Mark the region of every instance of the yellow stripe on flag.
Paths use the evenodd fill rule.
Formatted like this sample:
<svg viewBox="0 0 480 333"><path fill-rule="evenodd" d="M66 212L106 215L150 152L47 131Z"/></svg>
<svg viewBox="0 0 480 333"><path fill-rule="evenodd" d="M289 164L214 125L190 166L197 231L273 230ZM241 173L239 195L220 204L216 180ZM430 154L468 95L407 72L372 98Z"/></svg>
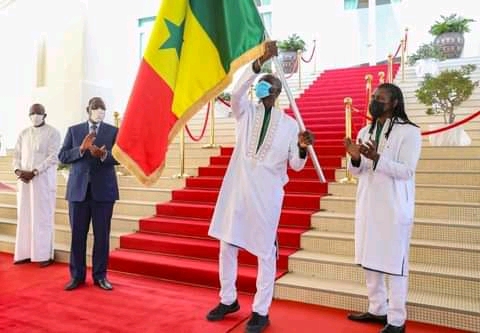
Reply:
<svg viewBox="0 0 480 333"><path fill-rule="evenodd" d="M175 88L179 62L177 53L175 48L161 49L161 47L170 37L171 32L168 29L165 20L169 21L176 25L180 25L184 20L188 4L188 0L164 0L165 2L169 1L172 5L162 5L152 30L150 39L144 54L144 59L162 78L170 87L173 91Z"/></svg>
<svg viewBox="0 0 480 333"><path fill-rule="evenodd" d="M178 70L178 80L176 83L173 105L173 111L179 119L183 116L185 111L191 108L194 103L200 100L205 93L210 91L220 82L225 78L226 74L221 62L218 50L195 17L189 7L187 13L187 24L185 27L185 34L186 38L184 42L181 61Z"/></svg>

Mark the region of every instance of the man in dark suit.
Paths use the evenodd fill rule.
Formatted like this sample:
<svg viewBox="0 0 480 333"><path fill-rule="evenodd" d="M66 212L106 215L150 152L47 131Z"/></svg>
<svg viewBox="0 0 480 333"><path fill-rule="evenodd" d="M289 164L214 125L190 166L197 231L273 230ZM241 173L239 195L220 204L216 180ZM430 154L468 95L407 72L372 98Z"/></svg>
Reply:
<svg viewBox="0 0 480 333"><path fill-rule="evenodd" d="M69 216L72 235L71 242L70 269L71 281L65 286L65 290L73 290L85 283L86 275L86 250L87 236L91 220L94 234L93 257L93 268L92 272L94 284L105 290L112 290L112 286L106 277L109 251L109 244L111 220L114 203L119 197L115 165L118 164L111 154L111 150L115 142L117 131L116 127L103 122L106 108L103 100L99 97L94 97L89 101L87 109L89 120L69 128L59 155L59 160L65 164L72 164L68 180L66 198L69 204Z"/></svg>

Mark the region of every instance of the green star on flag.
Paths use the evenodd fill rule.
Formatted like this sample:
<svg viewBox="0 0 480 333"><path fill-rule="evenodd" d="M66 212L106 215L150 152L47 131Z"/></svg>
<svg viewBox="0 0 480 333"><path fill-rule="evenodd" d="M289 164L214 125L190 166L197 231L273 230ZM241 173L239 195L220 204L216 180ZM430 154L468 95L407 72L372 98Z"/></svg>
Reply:
<svg viewBox="0 0 480 333"><path fill-rule="evenodd" d="M177 53L178 58L180 58L181 51L183 43L184 28L185 24L185 20L182 21L180 25L177 25L165 18L165 23L170 33L169 38L161 45L160 49L164 49L175 48Z"/></svg>

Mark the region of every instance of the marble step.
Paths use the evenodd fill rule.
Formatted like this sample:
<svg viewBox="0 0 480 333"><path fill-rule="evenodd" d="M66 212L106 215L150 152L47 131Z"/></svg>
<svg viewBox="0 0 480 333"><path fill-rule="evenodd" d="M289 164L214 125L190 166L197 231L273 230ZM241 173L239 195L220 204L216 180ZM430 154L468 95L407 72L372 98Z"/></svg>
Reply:
<svg viewBox="0 0 480 333"><path fill-rule="evenodd" d="M366 311L368 305L366 288L364 283L359 283L334 280L325 280L296 273L288 273L275 282L275 298L325 306L360 312ZM425 322L437 325L455 328L476 332L480 331L480 303L478 297L465 297L448 295L423 291L409 291L407 306L408 320Z"/></svg>

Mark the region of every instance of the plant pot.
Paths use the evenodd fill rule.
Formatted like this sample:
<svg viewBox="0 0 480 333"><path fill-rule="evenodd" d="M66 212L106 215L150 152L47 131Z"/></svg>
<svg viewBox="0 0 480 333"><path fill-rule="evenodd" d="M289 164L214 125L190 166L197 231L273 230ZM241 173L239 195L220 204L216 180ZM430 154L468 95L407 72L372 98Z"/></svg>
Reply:
<svg viewBox="0 0 480 333"><path fill-rule="evenodd" d="M295 51L282 51L280 52L279 53L279 59L282 66L283 72L286 74L296 73L298 69L297 58L297 52Z"/></svg>
<svg viewBox="0 0 480 333"><path fill-rule="evenodd" d="M450 59L455 58L459 58L463 52L464 44L464 40L463 33L453 32L448 32L440 35L435 38L434 43L436 45L441 49L444 54L446 58Z"/></svg>
<svg viewBox="0 0 480 333"><path fill-rule="evenodd" d="M470 145L472 141L468 134L465 131L461 125L457 127L453 128L446 131L430 135L429 134L429 139L430 145L435 146L466 146ZM443 124L441 125L429 125L430 130L434 130L439 128L447 126Z"/></svg>
<svg viewBox="0 0 480 333"><path fill-rule="evenodd" d="M67 169L64 169L60 170L61 175L64 177L66 183L68 180L69 174L69 170Z"/></svg>
<svg viewBox="0 0 480 333"><path fill-rule="evenodd" d="M439 63L438 59L430 58L426 58L428 59L420 59L415 62L415 69L416 75L418 78L422 78L427 74L429 74L433 76L437 76L440 72L439 67Z"/></svg>

